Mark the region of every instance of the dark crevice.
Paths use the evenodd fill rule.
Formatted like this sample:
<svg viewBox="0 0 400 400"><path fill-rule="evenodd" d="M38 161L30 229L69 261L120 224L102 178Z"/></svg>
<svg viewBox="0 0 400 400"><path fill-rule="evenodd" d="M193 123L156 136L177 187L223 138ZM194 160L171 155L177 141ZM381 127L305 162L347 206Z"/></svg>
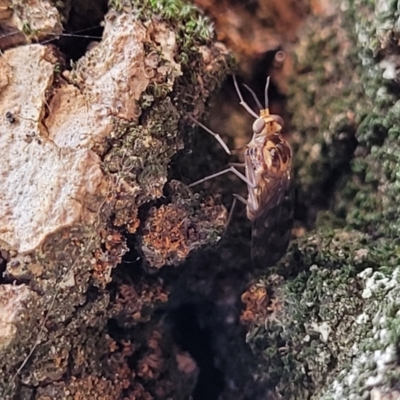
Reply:
<svg viewBox="0 0 400 400"><path fill-rule="evenodd" d="M87 50L90 43L94 41L99 41L102 36L104 28L98 25L94 27L77 30L65 30L63 35L57 40L52 42L54 43L66 57L66 65L67 67L71 66L71 62L75 62L83 56L84 56Z"/></svg>
<svg viewBox="0 0 400 400"><path fill-rule="evenodd" d="M215 359L216 355L213 346L213 342L211 326L202 326L198 318L203 314L208 314L211 319L213 312L213 307L212 303L206 301L203 303L187 303L172 311L169 316L172 321L173 330L176 342L183 350L189 352L196 362L199 369L200 370L196 386L192 394L193 400L217 400L224 389L224 375L222 371L215 367Z"/></svg>
<svg viewBox="0 0 400 400"><path fill-rule="evenodd" d="M90 285L92 286L89 286L86 292L86 303L93 303L101 297L103 293L101 289L96 286Z"/></svg>
<svg viewBox="0 0 400 400"><path fill-rule="evenodd" d="M58 40L53 42L66 57L67 65L79 59L86 53L88 46L91 42L100 40L104 29L101 24L108 9L107 0L93 1L73 0L66 16L63 35Z"/></svg>
<svg viewBox="0 0 400 400"><path fill-rule="evenodd" d="M37 389L34 387L30 385L20 384L21 385L17 385L17 390L15 391L15 395L13 396L13 400L34 400L36 397L36 393Z"/></svg>
<svg viewBox="0 0 400 400"><path fill-rule="evenodd" d="M3 273L0 280L0 284L11 284L15 286L25 285L30 287L31 279L27 278L14 278L14 277L10 275L6 275ZM38 294L42 295L43 293L31 287L32 290Z"/></svg>
<svg viewBox="0 0 400 400"><path fill-rule="evenodd" d="M125 233L126 242L127 242L128 251L122 258L122 262L113 269L112 274L112 281L107 285L107 289L110 293L111 301L114 301L120 285L124 283L133 285L135 281L138 282L143 278L144 272L142 266L142 259L138 251L136 250L137 246L137 236L132 234Z"/></svg>
<svg viewBox="0 0 400 400"><path fill-rule="evenodd" d="M197 180L226 168L230 161L235 161L235 157L229 157L214 138L200 127L195 126L191 128L192 122L188 121L181 130L185 132L182 138L184 143L184 149L177 152L171 159L168 170L168 181L174 179L189 184ZM216 187L218 182L227 181L226 176L211 180L204 184L194 188L194 191L198 191L203 188L208 187ZM202 118L198 121L208 126L207 122Z"/></svg>
<svg viewBox="0 0 400 400"><path fill-rule="evenodd" d="M198 368L197 380L193 385L191 396L192 400L230 400L234 398L238 400L270 400L267 384L255 382L253 374L257 369L257 361L245 341L245 329L240 325L239 318L242 308L240 297L248 280L246 268L246 257L242 258L237 252L242 252L240 247L228 247L229 242L224 243L225 250L218 246L191 254L185 262L178 267L161 269L160 274L152 275L142 268L135 246L136 239L132 236L127 238L130 250L123 261L113 272L113 280L109 287L113 299L121 283L133 285L139 282L153 282L161 277L169 289L169 301L153 311L150 322L135 324L128 315L120 312L108 321L107 332L119 347L119 351L123 351L123 342L135 343L135 350L125 359L131 371L137 371L148 350L148 337L154 328L164 333L161 345L165 352L165 359L174 358L175 346L181 351L189 353ZM134 380L151 391L151 384L138 376ZM175 373L171 370L163 372L160 379L167 379ZM128 396L133 387L129 387L124 393ZM227 266L232 264L235 259L236 268Z"/></svg>
<svg viewBox="0 0 400 400"><path fill-rule="evenodd" d="M191 255L178 273L178 277L171 281L171 292L165 322L174 342L183 350L188 352L195 361L199 369L198 379L192 394L193 400L234 399L240 400L249 399L269 399L267 384L255 382L253 374L257 369L257 360L245 342L245 329L240 323L239 319L242 308L240 297L249 278L245 260L236 251L241 252L234 246L230 247L225 243L225 250L218 246Z"/></svg>
<svg viewBox="0 0 400 400"><path fill-rule="evenodd" d="M3 257L0 253L0 284L6 283L5 281L4 274L6 270L7 266L7 257Z"/></svg>

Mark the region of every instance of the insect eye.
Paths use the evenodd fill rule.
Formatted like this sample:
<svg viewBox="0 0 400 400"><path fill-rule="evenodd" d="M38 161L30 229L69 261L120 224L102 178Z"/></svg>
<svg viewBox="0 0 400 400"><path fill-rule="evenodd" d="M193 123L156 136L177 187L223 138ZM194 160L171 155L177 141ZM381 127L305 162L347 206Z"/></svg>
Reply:
<svg viewBox="0 0 400 400"><path fill-rule="evenodd" d="M261 118L259 118L255 120L253 124L252 129L255 134L260 134L264 128L265 126L265 121Z"/></svg>
<svg viewBox="0 0 400 400"><path fill-rule="evenodd" d="M282 127L284 126L284 122L282 118L278 115L275 114L271 114L271 115L276 122Z"/></svg>

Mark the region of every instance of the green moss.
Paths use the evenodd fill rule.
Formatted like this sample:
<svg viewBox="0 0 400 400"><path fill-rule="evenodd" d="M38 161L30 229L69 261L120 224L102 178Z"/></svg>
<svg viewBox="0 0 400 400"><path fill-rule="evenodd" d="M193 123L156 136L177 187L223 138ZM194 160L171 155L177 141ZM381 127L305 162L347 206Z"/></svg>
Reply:
<svg viewBox="0 0 400 400"><path fill-rule="evenodd" d="M110 0L109 3L109 7L113 9L118 12L122 11L123 7L124 6L123 1L119 0Z"/></svg>
<svg viewBox="0 0 400 400"><path fill-rule="evenodd" d="M298 194L298 201L308 212L302 216L306 225L313 225L320 207L327 208L335 201L338 215L343 214L344 205L335 199L335 188L343 184L342 175L350 170L349 164L356 145L355 133L365 111L371 105L359 103L358 99L362 97L363 91L360 81L356 49L352 42L354 38L342 28L338 18L328 18L322 25L319 19L312 20L295 53L295 64L297 72L290 87L288 108L293 113L291 137L295 155L295 182Z"/></svg>
<svg viewBox="0 0 400 400"><path fill-rule="evenodd" d="M381 386L383 392L393 390L400 377L398 365L399 317L400 214L399 198L400 192L399 148L400 104L396 90L399 78L385 79L385 62L393 62L392 55L397 46L399 34L397 2L373 2L360 0L347 2L336 15L311 20L296 50L295 57L296 72L292 83L289 106L293 114L292 123L295 159L295 182L298 194L297 205L304 222L315 229L292 244L285 259L273 270L286 278L285 282L274 289L274 296L279 300L277 309L264 326L257 326L250 330L248 338L253 350L263 358L259 365L267 381L275 383L284 399L368 399L373 387Z"/></svg>
<svg viewBox="0 0 400 400"><path fill-rule="evenodd" d="M157 62L157 71L139 101L143 112L139 124L122 121L115 121L115 131L110 142L110 152L105 156L104 170L126 183L133 198L126 199L133 207L132 212L125 215L123 219L135 213L135 209L146 201L161 197L168 173L167 167L171 159L183 146L183 135L179 132L183 126L180 122L185 112L195 109L201 113L210 94L218 87L229 70L228 57L223 48L215 45L211 40L214 36L211 22L195 7L183 1L124 1L123 6L117 5L122 10L128 9L147 26L151 20L154 26L149 28L149 36L153 32L169 30L175 33L176 47L174 54L174 61L163 59L163 50L160 44L150 40L144 44L145 52ZM203 84L199 89L199 80Z"/></svg>
<svg viewBox="0 0 400 400"><path fill-rule="evenodd" d="M178 43L189 48L194 45L199 41L205 42L211 40L215 34L210 20L202 14L198 8L187 1L179 0L151 0L139 1L131 0L132 5L138 10L138 14L141 19L145 20L150 17L159 16L173 25L177 28L178 38Z"/></svg>
<svg viewBox="0 0 400 400"><path fill-rule="evenodd" d="M367 380L377 372L377 365L372 364L377 351L392 353L399 339L399 290L398 282L399 278L399 246L383 240L377 242L356 231L346 232L339 230L330 231L326 229L323 234L310 234L293 244L287 256L280 265L280 272L287 275L285 282L275 290L278 308L266 321L264 326L256 326L248 333L248 340L255 353L261 355L260 368L265 380L276 385L278 392L286 399L320 399L329 384L332 389L340 381L346 389L344 398L350 398L350 393L359 395L354 399L362 399L361 393L368 389ZM361 360L363 365L359 372L362 377L356 387L346 381L352 369L359 368ZM389 367L390 373L383 378L387 383L400 378L400 372ZM385 334L385 341L376 341L376 334ZM291 273L296 267L304 270L295 275ZM395 355L390 362L395 363Z"/></svg>
<svg viewBox="0 0 400 400"><path fill-rule="evenodd" d="M22 30L25 35L29 35L33 34L33 31L31 27L29 22L24 22L22 26Z"/></svg>
<svg viewBox="0 0 400 400"><path fill-rule="evenodd" d="M182 146L178 136L178 127L179 115L168 96L152 107L141 125L121 123L117 122L115 129L116 133L115 142L106 157L104 167L107 172L117 175L119 179L123 179L129 186L138 188L142 202L158 197L161 193L166 180L168 164L171 158Z"/></svg>
<svg viewBox="0 0 400 400"><path fill-rule="evenodd" d="M177 54L177 61L184 65L188 65L193 59L193 53L197 53L201 45L210 44L215 35L212 23L199 9L188 1L180 0L114 0L110 2L110 7L114 8L118 12L124 9L132 7L133 11L141 21L146 22L155 18L158 18L173 27L176 34L177 45L181 48Z"/></svg>

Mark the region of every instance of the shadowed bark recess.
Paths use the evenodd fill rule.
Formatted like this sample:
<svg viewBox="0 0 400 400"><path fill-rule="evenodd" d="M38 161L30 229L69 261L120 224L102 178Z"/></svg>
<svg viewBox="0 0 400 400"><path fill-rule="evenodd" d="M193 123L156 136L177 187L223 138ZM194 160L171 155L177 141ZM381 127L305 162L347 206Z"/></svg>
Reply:
<svg viewBox="0 0 400 400"><path fill-rule="evenodd" d="M359 0L343 1L196 1L208 14L183 0L86 2L80 1L57 2L8 0L0 10L0 141L2 152L0 171L0 399L172 399L176 400L355 399L397 399L399 395L399 242L399 134L398 11L396 2ZM246 186L235 177L226 175L190 189L187 184L220 170L240 156L230 159L210 135L194 126L187 113L202 121L205 110L209 114L205 123L221 135L232 148L242 148L250 139L253 119L240 107L230 78L224 81L234 66L230 50L235 57L238 80L250 85L262 99L266 75L271 75L271 111L283 116L285 136L294 148L294 226L291 243L284 257L271 268L251 265L251 228L240 204L225 227L233 192L246 196ZM277 233L285 227L276 215L268 220ZM245 92L245 99L253 108L253 98Z"/></svg>

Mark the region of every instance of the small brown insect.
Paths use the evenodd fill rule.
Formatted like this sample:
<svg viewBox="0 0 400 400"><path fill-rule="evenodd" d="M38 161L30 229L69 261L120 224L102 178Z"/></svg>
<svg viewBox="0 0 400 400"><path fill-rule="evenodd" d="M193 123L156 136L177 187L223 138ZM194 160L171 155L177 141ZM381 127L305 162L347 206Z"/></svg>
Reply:
<svg viewBox="0 0 400 400"><path fill-rule="evenodd" d="M240 100L240 104L256 119L253 124L253 135L251 141L247 144L244 157L245 176L233 166L189 185L193 186L228 172L233 172L247 184L248 190L248 198L246 199L235 193L234 197L245 204L247 209L247 216L252 222L252 259L257 266L264 267L270 266L277 262L286 251L290 238L293 219L293 206L291 186L291 168L292 152L290 146L281 133L283 125L282 117L269 113L268 96L269 76L265 88L265 107L262 107L255 94L248 86L244 85L251 94L260 110L259 116L244 102L235 77L233 77L236 90ZM203 125L195 121L199 125L205 129L217 139L228 154L232 154L219 135L211 131Z"/></svg>

